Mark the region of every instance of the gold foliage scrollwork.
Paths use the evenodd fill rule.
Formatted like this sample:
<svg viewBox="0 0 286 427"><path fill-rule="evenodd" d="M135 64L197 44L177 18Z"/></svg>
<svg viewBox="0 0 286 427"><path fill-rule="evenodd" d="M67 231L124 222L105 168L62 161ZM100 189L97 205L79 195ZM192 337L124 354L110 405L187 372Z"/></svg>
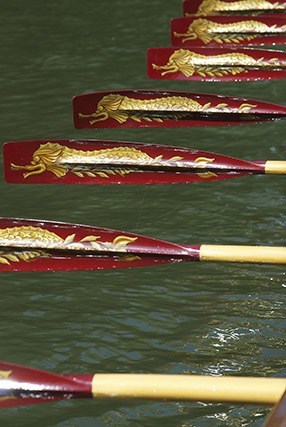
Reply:
<svg viewBox="0 0 286 427"><path fill-rule="evenodd" d="M26 226L9 228L0 230L0 246L8 248L0 252L0 263L8 265L19 261L29 262L37 258L50 256L50 250L75 251L96 251L103 252L107 251L121 254L126 253L128 244L136 241L138 237L132 237L121 235L117 236L110 242L100 240L100 236L88 235L78 241L75 241L76 233L69 235L64 239L54 233L40 227ZM20 250L22 245L26 248L22 251ZM28 247L32 248L29 250L25 249Z"/></svg>
<svg viewBox="0 0 286 427"><path fill-rule="evenodd" d="M27 165L19 165L12 163L11 168L15 170L23 170L23 176L26 179L34 175L38 175L48 171L60 178L64 177L68 173L72 173L81 178L89 177L93 178L97 176L108 179L111 175L117 175L124 176L136 171L141 166L156 165L169 166L171 161L173 163L182 160L182 157L176 156L169 159L163 160L161 155L154 158L143 151L136 148L123 146L89 151L79 150L63 145L56 143L48 142L41 145L33 154L31 163ZM124 165L124 161L131 166L119 166L121 162ZM113 164L112 168L104 165Z"/></svg>

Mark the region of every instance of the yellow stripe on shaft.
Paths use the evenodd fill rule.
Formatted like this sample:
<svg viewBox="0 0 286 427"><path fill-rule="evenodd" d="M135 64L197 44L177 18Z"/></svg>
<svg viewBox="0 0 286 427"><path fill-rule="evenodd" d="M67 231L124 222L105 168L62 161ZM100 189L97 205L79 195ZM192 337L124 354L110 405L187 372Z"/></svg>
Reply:
<svg viewBox="0 0 286 427"><path fill-rule="evenodd" d="M242 262L249 263L259 263L282 264L286 264L286 247L279 247L257 246L249 246L223 245L202 245L200 248L200 261Z"/></svg>
<svg viewBox="0 0 286 427"><path fill-rule="evenodd" d="M266 161L265 166L265 174L286 174L286 161L272 161L268 160L270 161Z"/></svg>
<svg viewBox="0 0 286 427"><path fill-rule="evenodd" d="M92 394L94 398L133 398L159 400L225 402L273 405L280 399L286 388L286 379L282 378L228 377L189 375L171 375L149 374L95 374L92 381Z"/></svg>

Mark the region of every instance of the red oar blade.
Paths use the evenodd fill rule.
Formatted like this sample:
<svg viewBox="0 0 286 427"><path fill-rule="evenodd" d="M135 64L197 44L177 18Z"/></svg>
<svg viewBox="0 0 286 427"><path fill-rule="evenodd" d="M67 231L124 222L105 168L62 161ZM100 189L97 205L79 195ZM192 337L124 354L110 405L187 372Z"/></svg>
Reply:
<svg viewBox="0 0 286 427"><path fill-rule="evenodd" d="M4 143L3 153L6 181L12 183L21 183L34 184L38 183L71 184L153 184L208 182L237 177L253 173L265 173L264 163L259 164L201 150L152 144L113 141L81 140L35 140Z"/></svg>
<svg viewBox="0 0 286 427"><path fill-rule="evenodd" d="M98 92L75 96L73 102L74 124L76 128L118 128L151 127L175 127L198 126L217 126L254 123L286 118L286 107L254 100L217 95L186 92L169 92L157 90L126 90L120 91Z"/></svg>
<svg viewBox="0 0 286 427"><path fill-rule="evenodd" d="M183 0L183 11L185 15L192 15L194 14L202 16L220 14L239 14L254 15L254 16L262 14L281 16L286 13L286 2L283 0L251 0L247 1L235 0L228 1L224 0Z"/></svg>
<svg viewBox="0 0 286 427"><path fill-rule="evenodd" d="M263 427L282 427L286 425L286 389L285 387L285 391L281 399L275 406Z"/></svg>
<svg viewBox="0 0 286 427"><path fill-rule="evenodd" d="M181 47L195 47L199 46L208 47L254 46L281 45L286 44L286 18L265 17L227 16L204 16L202 17L178 18L171 20L171 38L172 46Z"/></svg>
<svg viewBox="0 0 286 427"><path fill-rule="evenodd" d="M0 407L7 407L32 404L55 401L64 399L79 398L91 398L91 384L92 376L79 376L75 377L56 374L32 368L5 362L0 362Z"/></svg>
<svg viewBox="0 0 286 427"><path fill-rule="evenodd" d="M91 270L121 268L128 268L186 261L236 262L282 264L286 264L286 247L268 247L221 245L185 245L172 243L132 233L128 233L110 229L73 224L62 223L39 220L31 220L7 218L0 218L0 272L23 271L36 271Z"/></svg>
<svg viewBox="0 0 286 427"><path fill-rule="evenodd" d="M147 63L148 77L163 80L180 80L203 81L252 81L272 79L281 79L286 78L286 52L282 51L229 48L209 48L205 47L189 48L186 47L182 48L149 48L147 55Z"/></svg>
<svg viewBox="0 0 286 427"><path fill-rule="evenodd" d="M23 271L54 271L77 270L91 270L121 268L128 268L174 262L199 260L199 246L185 246L171 243L135 234L109 229L73 224L36 220L5 218L0 218L0 272Z"/></svg>

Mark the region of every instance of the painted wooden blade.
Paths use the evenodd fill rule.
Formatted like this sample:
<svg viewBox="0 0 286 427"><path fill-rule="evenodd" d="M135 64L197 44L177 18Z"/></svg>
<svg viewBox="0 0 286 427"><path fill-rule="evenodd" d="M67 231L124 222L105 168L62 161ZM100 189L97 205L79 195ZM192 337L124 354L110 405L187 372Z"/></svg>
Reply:
<svg viewBox="0 0 286 427"><path fill-rule="evenodd" d="M31 141L8 142L3 145L3 153L6 181L12 183L21 183L34 184L38 183L87 184L155 184L186 183L215 181L233 178L251 174L277 173L286 174L286 161L259 161L246 161L197 149L141 143L135 143L115 141L80 140L37 140Z"/></svg>
<svg viewBox="0 0 286 427"><path fill-rule="evenodd" d="M254 81L271 79L281 79L286 78L286 52L282 51L229 48L206 48L208 47L194 48L149 48L147 54L147 72L149 78L164 80L183 80L206 81Z"/></svg>
<svg viewBox="0 0 286 427"><path fill-rule="evenodd" d="M0 272L23 271L40 271L89 270L123 268L128 268L186 261L245 262L255 263L286 264L286 247L241 246L229 245L193 245L177 244L132 233L128 233L116 230L74 224L62 223L39 220L4 218L0 218Z"/></svg>
<svg viewBox="0 0 286 427"><path fill-rule="evenodd" d="M47 402L63 399L86 398L112 398L190 401L223 402L274 405L281 397L286 387L286 380L282 378L251 377L212 376L196 375L150 374L89 374L85 375L69 374L56 374L41 370L5 362L0 362L0 407L6 407Z"/></svg>
<svg viewBox="0 0 286 427"><path fill-rule="evenodd" d="M198 126L219 126L262 122L286 118L286 107L259 101L241 98L217 95L187 92L151 90L126 90L120 91L97 92L75 96L73 102L74 124L76 128L123 128L146 127L175 127Z"/></svg>
<svg viewBox="0 0 286 427"><path fill-rule="evenodd" d="M0 408L55 401L64 399L79 398L92 398L91 385L92 375L79 375L75 376L71 375L63 375L52 373L46 371L20 365L4 362L0 362Z"/></svg>
<svg viewBox="0 0 286 427"><path fill-rule="evenodd" d="M229 1L225 0L183 0L183 11L185 15L194 15L192 14L203 16L219 14L227 15L234 14L257 15L266 14L272 16L283 16L286 12L286 4L285 0L233 0Z"/></svg>
<svg viewBox="0 0 286 427"><path fill-rule="evenodd" d="M286 18L265 17L227 16L219 16L215 16L180 18L176 18L171 21L171 40L172 46L181 47L196 47L200 46L207 47L255 46L282 45L286 45Z"/></svg>
<svg viewBox="0 0 286 427"><path fill-rule="evenodd" d="M91 270L121 268L128 268L175 262L195 260L199 260L199 245L191 246L179 245L130 233L110 229L73 224L36 220L5 218L0 219L0 272L15 271L55 271L78 270Z"/></svg>

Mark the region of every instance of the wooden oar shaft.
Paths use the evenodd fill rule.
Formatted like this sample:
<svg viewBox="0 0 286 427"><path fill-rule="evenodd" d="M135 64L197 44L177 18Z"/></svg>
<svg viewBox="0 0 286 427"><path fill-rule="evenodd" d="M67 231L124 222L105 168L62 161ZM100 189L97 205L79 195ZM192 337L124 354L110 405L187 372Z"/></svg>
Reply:
<svg viewBox="0 0 286 427"><path fill-rule="evenodd" d="M251 246L221 245L202 245L200 248L200 261L242 262L253 263L261 263L282 264L286 264L286 247Z"/></svg>
<svg viewBox="0 0 286 427"><path fill-rule="evenodd" d="M259 404L274 404L280 399L284 392L286 387L286 379L278 378L229 377L209 377L197 375L157 375L151 374L147 375L141 374L97 374L93 376L92 387L92 394L94 398L102 397L135 398L165 400L178 400L219 402L223 402Z"/></svg>
<svg viewBox="0 0 286 427"><path fill-rule="evenodd" d="M266 161L265 166L265 174L285 174L286 172L286 161L272 161L268 160L270 161Z"/></svg>

